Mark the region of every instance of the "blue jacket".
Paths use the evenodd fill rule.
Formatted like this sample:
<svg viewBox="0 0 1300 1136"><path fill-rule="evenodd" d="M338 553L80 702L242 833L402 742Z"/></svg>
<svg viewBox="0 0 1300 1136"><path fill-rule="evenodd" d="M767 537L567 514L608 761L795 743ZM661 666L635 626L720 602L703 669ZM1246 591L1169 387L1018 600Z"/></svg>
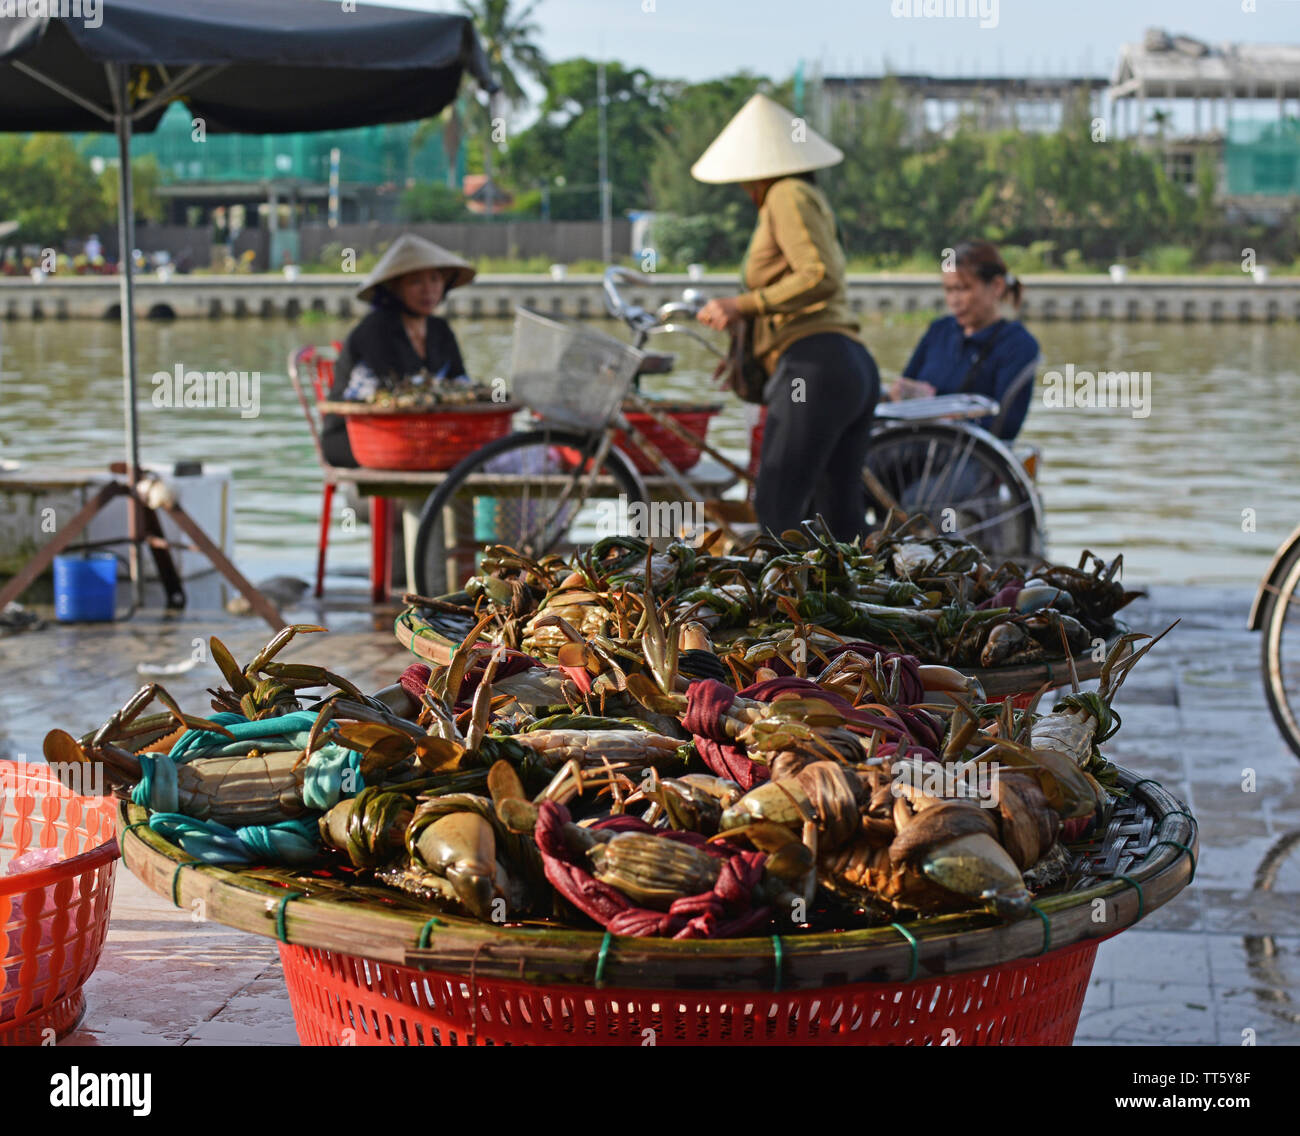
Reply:
<svg viewBox="0 0 1300 1136"><path fill-rule="evenodd" d="M1001 406L1000 418L981 420L980 424L1004 440L1014 439L1022 426L1031 402L1033 385L1032 372L1040 356L1038 341L1017 321L1000 320L968 337L953 315L934 320L919 342L903 372L905 377L929 383L940 394L958 393L982 347L992 338L993 346L966 387L966 392L984 395L997 400ZM1027 371L1030 375L1006 401L1007 392Z"/></svg>

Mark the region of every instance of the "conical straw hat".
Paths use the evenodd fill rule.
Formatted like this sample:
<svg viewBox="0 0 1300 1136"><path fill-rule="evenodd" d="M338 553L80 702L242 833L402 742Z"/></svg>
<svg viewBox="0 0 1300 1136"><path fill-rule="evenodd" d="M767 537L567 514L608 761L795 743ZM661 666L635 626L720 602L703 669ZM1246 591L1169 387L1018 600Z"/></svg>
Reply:
<svg viewBox="0 0 1300 1136"><path fill-rule="evenodd" d="M427 239L410 233L399 236L389 247L362 284L356 294L359 299L370 300L376 286L411 272L430 268L447 270L450 276L446 290L469 283L476 276L476 270L465 260Z"/></svg>
<svg viewBox="0 0 1300 1136"><path fill-rule="evenodd" d="M690 173L704 183L724 183L753 181L809 171L838 164L845 157L841 151L807 126L806 122L764 94L756 93L732 119L693 166Z"/></svg>

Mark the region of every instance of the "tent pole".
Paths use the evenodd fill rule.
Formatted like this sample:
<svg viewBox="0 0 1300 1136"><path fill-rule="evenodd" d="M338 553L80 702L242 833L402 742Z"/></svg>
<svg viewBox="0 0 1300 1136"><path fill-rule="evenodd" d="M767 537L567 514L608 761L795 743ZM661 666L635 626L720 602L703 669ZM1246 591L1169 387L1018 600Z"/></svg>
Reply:
<svg viewBox="0 0 1300 1136"><path fill-rule="evenodd" d="M131 131L131 108L129 98L129 64L114 64L113 69L115 121L119 158L119 197L118 220L120 300L124 373L124 393L127 448L127 485L135 487L140 477L136 393L136 349L133 278L134 222L130 153ZM143 586L140 558L140 516L138 503L133 497L128 499L128 546L129 568L135 602L138 606L142 601Z"/></svg>

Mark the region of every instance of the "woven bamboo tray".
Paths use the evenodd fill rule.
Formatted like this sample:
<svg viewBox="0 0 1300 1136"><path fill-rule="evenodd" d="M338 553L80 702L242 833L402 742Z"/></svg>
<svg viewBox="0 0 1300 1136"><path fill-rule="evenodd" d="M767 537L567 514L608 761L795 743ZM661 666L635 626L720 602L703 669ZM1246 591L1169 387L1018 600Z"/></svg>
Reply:
<svg viewBox="0 0 1300 1136"><path fill-rule="evenodd" d="M1049 684L1053 688L1069 685L1071 681L1070 663L1063 657L1015 667L989 668L958 667L963 673L977 679L990 699L1019 694L1030 694ZM1093 659L1093 651L1074 659L1074 672L1080 683L1099 678L1103 663ZM1107 657L1127 628L1121 628L1107 639L1102 658ZM1131 653L1131 646L1125 655Z"/></svg>
<svg viewBox="0 0 1300 1136"><path fill-rule="evenodd" d="M399 644L433 665L448 665L452 655L473 625L472 619L450 612L434 612L432 618L418 620L404 612L395 623L394 632ZM957 668L979 681L987 697L992 700L1015 695L1030 696L1049 683L1054 687L1069 685L1071 679L1070 664L1062 658L1014 667L991 668ZM1074 669L1080 683L1099 678L1102 662L1094 661L1093 652L1074 660ZM472 607L473 602L464 591L439 597L441 602ZM1105 654L1109 653L1125 630L1121 627L1106 641Z"/></svg>
<svg viewBox="0 0 1300 1136"><path fill-rule="evenodd" d="M594 985L599 972L603 985L638 989L795 990L869 982L904 982L984 969L1114 935L1169 901L1192 880L1198 848L1195 823L1183 804L1155 782L1120 769L1120 783L1128 792L1097 841L1072 847L1073 867L1087 886L1039 899L1036 916L1007 924L988 914L955 914L884 927L848 931L705 941L613 938L602 933L549 926L499 926L439 912L392 892L392 900L378 898L379 888L354 898L314 884L309 874L292 878L281 872L251 873L202 864L146 827L147 811L125 800L118 805L118 823L124 863L147 886L177 906L202 911L202 917L286 943L419 969L541 984ZM1093 903L1104 899L1105 919L1096 920Z"/></svg>

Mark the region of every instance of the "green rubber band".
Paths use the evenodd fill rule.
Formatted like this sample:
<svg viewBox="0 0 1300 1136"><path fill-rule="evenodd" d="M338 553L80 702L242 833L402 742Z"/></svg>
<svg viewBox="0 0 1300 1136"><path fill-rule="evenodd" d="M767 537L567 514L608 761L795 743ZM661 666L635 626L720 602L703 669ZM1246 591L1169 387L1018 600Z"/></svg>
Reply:
<svg viewBox="0 0 1300 1136"><path fill-rule="evenodd" d="M283 943L288 943L285 921L286 909L288 902L303 897L303 893L289 892L280 899L276 911L276 938Z"/></svg>
<svg viewBox="0 0 1300 1136"><path fill-rule="evenodd" d="M186 861L177 863L172 879L171 886L171 891L174 907L180 907L181 903L179 897L179 880L181 871L186 868L195 866L196 861Z"/></svg>
<svg viewBox="0 0 1300 1136"><path fill-rule="evenodd" d="M1195 828L1199 830L1199 825L1197 819L1191 814L1184 810L1172 810L1160 819L1163 821L1165 817L1176 816L1182 816L1188 819Z"/></svg>
<svg viewBox="0 0 1300 1136"><path fill-rule="evenodd" d="M773 989L773 993L779 993L782 988L783 954L783 949L780 936L774 933L771 937L773 945L775 975Z"/></svg>
<svg viewBox="0 0 1300 1136"><path fill-rule="evenodd" d="M1121 880L1129 884L1136 889L1138 896L1138 909L1137 920L1139 921L1143 918L1144 910L1144 894L1141 884L1127 875L1121 874L1116 874L1113 878Z"/></svg>
<svg viewBox="0 0 1300 1136"><path fill-rule="evenodd" d="M604 973L609 947L613 938L612 933L606 931L599 949L597 957L595 976L595 985L598 989L603 987L604 981Z"/></svg>
<svg viewBox="0 0 1300 1136"><path fill-rule="evenodd" d="M447 926L438 917L434 916L429 919L424 925L421 931L417 945L419 949L428 949L433 927L436 926Z"/></svg>
<svg viewBox="0 0 1300 1136"><path fill-rule="evenodd" d="M1051 924L1050 919L1046 913L1042 911L1036 903L1031 903L1030 908L1041 920L1044 927L1044 944L1039 953L1040 955L1048 953L1051 948Z"/></svg>
<svg viewBox="0 0 1300 1136"><path fill-rule="evenodd" d="M129 833L138 828L151 828L149 821L145 821L143 822L135 822L127 825L124 830L124 834Z"/></svg>
<svg viewBox="0 0 1300 1136"><path fill-rule="evenodd" d="M1145 778L1134 783L1134 785L1130 788L1135 791L1145 784L1152 784L1160 786L1160 782L1154 779Z"/></svg>
<svg viewBox="0 0 1300 1136"><path fill-rule="evenodd" d="M1195 856L1191 849L1187 846L1177 841L1165 840L1160 840L1152 847L1158 847L1164 845L1173 846L1187 853L1191 861L1191 874L1189 877L1189 883L1193 881L1195 876L1197 864Z"/></svg>
<svg viewBox="0 0 1300 1136"><path fill-rule="evenodd" d="M903 925L891 922L890 926L899 931L909 943L912 949L910 971L906 982L911 982L916 978L919 965L919 945L915 937Z"/></svg>

